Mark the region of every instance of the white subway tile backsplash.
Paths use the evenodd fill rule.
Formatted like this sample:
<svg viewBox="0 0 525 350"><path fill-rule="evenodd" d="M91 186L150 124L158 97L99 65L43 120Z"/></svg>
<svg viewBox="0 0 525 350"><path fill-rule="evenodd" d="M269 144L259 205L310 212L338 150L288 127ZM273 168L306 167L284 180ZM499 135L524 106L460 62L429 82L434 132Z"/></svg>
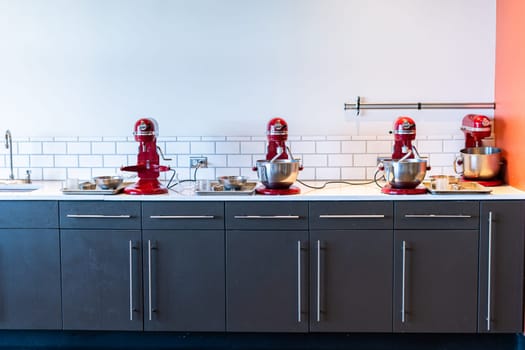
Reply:
<svg viewBox="0 0 525 350"><path fill-rule="evenodd" d="M302 159L304 167L325 167L328 165L327 160L327 155L323 155L315 154L311 155L309 154L305 154Z"/></svg>
<svg viewBox="0 0 525 350"><path fill-rule="evenodd" d="M46 180L63 180L67 177L67 173L66 168L47 168L43 169L43 178Z"/></svg>
<svg viewBox="0 0 525 350"><path fill-rule="evenodd" d="M194 155L197 155L202 154L202 155L215 153L215 143L213 142L203 142L195 141L190 143L190 153Z"/></svg>
<svg viewBox="0 0 525 350"><path fill-rule="evenodd" d="M220 154L222 155L209 155L208 158L208 167L215 167L213 168L226 167L227 165L227 157L228 156Z"/></svg>
<svg viewBox="0 0 525 350"><path fill-rule="evenodd" d="M240 153L240 142L234 141L228 141L224 142L216 142L216 153L219 154L236 154Z"/></svg>
<svg viewBox="0 0 525 350"><path fill-rule="evenodd" d="M430 154L429 161L431 167L436 166L445 166L449 167L453 165L455 160L455 154L451 153L436 153L434 154Z"/></svg>
<svg viewBox="0 0 525 350"><path fill-rule="evenodd" d="M228 155L227 160L228 167L252 167L252 159L251 155Z"/></svg>
<svg viewBox="0 0 525 350"><path fill-rule="evenodd" d="M217 176L237 176L241 175L240 170L240 168L232 167L220 167L222 168L217 168L215 169Z"/></svg>
<svg viewBox="0 0 525 350"><path fill-rule="evenodd" d="M95 142L93 143L92 144L92 154L115 154L116 152L116 143L114 142Z"/></svg>
<svg viewBox="0 0 525 350"><path fill-rule="evenodd" d="M317 142L316 143L316 153L340 153L341 151L341 142L339 141L319 141Z"/></svg>
<svg viewBox="0 0 525 350"><path fill-rule="evenodd" d="M19 142L17 143L18 147L18 154L36 155L41 154L42 154L42 143L40 142Z"/></svg>
<svg viewBox="0 0 525 350"><path fill-rule="evenodd" d="M102 167L103 165L103 156L95 155L85 156L87 155L80 155L79 158L79 167L90 167L88 168Z"/></svg>
<svg viewBox="0 0 525 350"><path fill-rule="evenodd" d="M80 180L81 181L88 181L92 179L91 169L89 168L82 168L68 167L67 170L67 177L65 178L76 178Z"/></svg>
<svg viewBox="0 0 525 350"><path fill-rule="evenodd" d="M367 167L376 166L377 164L377 156L373 154L357 154L355 155L354 156L354 166L363 167Z"/></svg>
<svg viewBox="0 0 525 350"><path fill-rule="evenodd" d="M326 136L303 136L302 135L301 140L308 141L321 141L326 140Z"/></svg>
<svg viewBox="0 0 525 350"><path fill-rule="evenodd" d="M108 137L104 136L103 139L103 141L114 142L119 142L130 141L134 140L134 138L133 136L125 137Z"/></svg>
<svg viewBox="0 0 525 350"><path fill-rule="evenodd" d="M30 157L27 155L13 155L13 166L16 167L20 167L29 168L30 164ZM5 164L7 167L7 161L8 163L7 159Z"/></svg>
<svg viewBox="0 0 525 350"><path fill-rule="evenodd" d="M365 153L366 151L366 141L344 141L342 142L341 143L341 149L342 153Z"/></svg>
<svg viewBox="0 0 525 350"><path fill-rule="evenodd" d="M362 167L345 167L341 169L341 175L342 179L357 180L367 179L366 178L366 168Z"/></svg>
<svg viewBox="0 0 525 350"><path fill-rule="evenodd" d="M178 141L176 142L166 142L165 145L166 153L171 154L189 154L190 152L190 142L184 141Z"/></svg>
<svg viewBox="0 0 525 350"><path fill-rule="evenodd" d="M43 142L42 144L43 154L66 154L66 142Z"/></svg>
<svg viewBox="0 0 525 350"><path fill-rule="evenodd" d="M353 164L353 155L349 154L329 154L328 157L328 166L331 167L351 167Z"/></svg>
<svg viewBox="0 0 525 350"><path fill-rule="evenodd" d="M58 167L78 167L78 156L61 155L57 155L53 158L55 158L55 166Z"/></svg>
<svg viewBox="0 0 525 350"><path fill-rule="evenodd" d="M420 154L425 153L436 153L443 152L443 141L441 140L418 140L417 143L417 150Z"/></svg>
<svg viewBox="0 0 525 350"><path fill-rule="evenodd" d="M367 153L386 153L391 152L392 148L392 141L383 140L379 140L377 141L367 141L366 149Z"/></svg>
<svg viewBox="0 0 525 350"><path fill-rule="evenodd" d="M461 149L465 148L465 144L464 140L444 140L443 143L443 151L446 152L451 153L455 152L459 153Z"/></svg>
<svg viewBox="0 0 525 350"><path fill-rule="evenodd" d="M250 136L227 136L226 140L227 139L229 141L248 141L252 140L252 137Z"/></svg>
<svg viewBox="0 0 525 350"><path fill-rule="evenodd" d="M307 153L314 154L316 149L315 142L313 141L294 141L289 143L291 151L294 155L300 153Z"/></svg>
<svg viewBox="0 0 525 350"><path fill-rule="evenodd" d="M253 141L249 142L242 142L240 143L241 153L245 154L248 153L258 153L265 152L265 143L261 141Z"/></svg>
<svg viewBox="0 0 525 350"><path fill-rule="evenodd" d="M61 176L84 178L99 175L118 173L121 165L136 165L138 145L133 136L128 137L96 137L24 138L15 140L13 144L15 173L25 177L25 169L32 169L32 179L56 179ZM288 144L295 158L300 158L305 168L299 175L300 179L308 180L345 179L372 179L375 172L378 155L390 157L393 137L391 135L367 136L302 136L296 135L289 138ZM244 175L257 181L257 173L251 170L257 160L266 159L266 136L220 136L212 137L182 136L165 136L156 143L171 161L161 160L161 164L169 166L177 170L179 178L193 176L193 170L189 168L189 157L199 155L207 156L209 165L208 169L199 169L199 173L213 178L217 175ZM432 170L427 174L453 173L452 165L456 155L464 146L464 137L460 131L458 135L418 136L415 142L422 156L428 157ZM5 174L8 154L4 153L0 157L0 170ZM171 173L161 173L161 179L169 179Z"/></svg>
<svg viewBox="0 0 525 350"><path fill-rule="evenodd" d="M138 148L139 146L137 142L116 142L116 154L137 154Z"/></svg>
<svg viewBox="0 0 525 350"><path fill-rule="evenodd" d="M91 142L68 142L67 145L67 154L91 154Z"/></svg>
<svg viewBox="0 0 525 350"><path fill-rule="evenodd" d="M316 168L316 179L323 180L329 180L340 179L341 177L341 173L340 168Z"/></svg>
<svg viewBox="0 0 525 350"><path fill-rule="evenodd" d="M304 167L303 170L299 171L298 178L298 179L303 180L315 180L316 178L315 171L316 169L312 167Z"/></svg>
<svg viewBox="0 0 525 350"><path fill-rule="evenodd" d="M106 167L116 167L120 168L122 166L127 164L127 156L125 155L104 155L103 158L103 166Z"/></svg>
<svg viewBox="0 0 525 350"><path fill-rule="evenodd" d="M45 168L54 167L54 157L49 155L31 155L30 158L30 163L31 167L36 167Z"/></svg>
<svg viewBox="0 0 525 350"><path fill-rule="evenodd" d="M224 136L203 136L202 139L202 141L225 141L226 139L226 137Z"/></svg>

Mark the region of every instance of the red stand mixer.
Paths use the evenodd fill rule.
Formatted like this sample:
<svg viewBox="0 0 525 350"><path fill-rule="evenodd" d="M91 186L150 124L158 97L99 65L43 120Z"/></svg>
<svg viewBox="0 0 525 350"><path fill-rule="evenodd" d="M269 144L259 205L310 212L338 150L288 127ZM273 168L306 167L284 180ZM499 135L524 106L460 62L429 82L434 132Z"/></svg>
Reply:
<svg viewBox="0 0 525 350"><path fill-rule="evenodd" d="M128 186L124 189L124 193L135 195L143 195L164 194L168 192L168 189L159 183L158 178L161 172L170 170L169 166L159 165L159 155L157 152L156 137L158 134L158 125L155 119L149 118L142 118L135 123L133 135L134 134L135 141L139 142L137 161L137 165L120 167L122 171L137 172L139 179L135 184Z"/></svg>
<svg viewBox="0 0 525 350"><path fill-rule="evenodd" d="M389 183L382 188L381 192L387 194L424 194L428 190L423 186L418 186L424 177L429 168L424 160L420 159L416 148L412 144L416 136L416 124L412 118L405 116L401 116L395 120L392 131L390 133L394 134L394 140L392 150L392 158L389 160L383 160L383 164L380 168L385 171L385 174Z"/></svg>
<svg viewBox="0 0 525 350"><path fill-rule="evenodd" d="M501 149L493 147L484 147L483 140L491 136L492 126L492 122L487 116L474 114L468 114L463 118L461 128L465 136L465 148L460 151L460 156L454 161L454 170L459 174L463 176L463 181L474 181L479 183L484 186L497 186L503 183L500 175L501 159ZM457 166L463 167L462 171L457 171Z"/></svg>
<svg viewBox="0 0 525 350"><path fill-rule="evenodd" d="M464 117L462 121L461 129L465 136L465 148L476 147L482 147L482 140L491 136L491 123L490 119L486 116L482 115L469 114Z"/></svg>
<svg viewBox="0 0 525 350"><path fill-rule="evenodd" d="M258 171L259 177L264 186L256 187L256 193L267 195L291 195L300 193L300 188L292 185L295 181L297 176L298 170L302 170L302 166L299 163L299 161L294 159L289 147L285 144L288 138L288 126L285 120L279 117L270 120L267 125L266 133L268 141L267 147L266 160L257 161L253 170Z"/></svg>

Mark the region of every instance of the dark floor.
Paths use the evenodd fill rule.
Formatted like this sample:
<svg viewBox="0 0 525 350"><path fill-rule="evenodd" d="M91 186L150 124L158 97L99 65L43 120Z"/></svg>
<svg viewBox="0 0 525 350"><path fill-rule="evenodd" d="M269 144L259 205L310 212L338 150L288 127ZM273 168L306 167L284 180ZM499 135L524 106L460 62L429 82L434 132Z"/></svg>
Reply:
<svg viewBox="0 0 525 350"><path fill-rule="evenodd" d="M236 350L265 350L276 349L305 350L448 350L467 350L471 349L482 350L525 350L525 337L521 334L334 334L247 334L203 333L145 333L123 332L65 332L43 331L0 331L0 349L47 349L69 349L73 350L106 349L121 350L125 349L186 350L217 350L221 349Z"/></svg>

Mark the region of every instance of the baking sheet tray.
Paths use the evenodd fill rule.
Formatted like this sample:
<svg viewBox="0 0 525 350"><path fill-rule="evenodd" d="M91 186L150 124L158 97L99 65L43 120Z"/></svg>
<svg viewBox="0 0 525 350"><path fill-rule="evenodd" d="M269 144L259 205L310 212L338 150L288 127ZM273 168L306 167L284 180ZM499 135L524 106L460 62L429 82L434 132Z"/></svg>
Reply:
<svg viewBox="0 0 525 350"><path fill-rule="evenodd" d="M493 190L476 182L466 182L460 181L456 183L449 184L448 189L444 190L438 190L434 188L432 182L423 182L423 184L431 194L478 194L489 193Z"/></svg>
<svg viewBox="0 0 525 350"><path fill-rule="evenodd" d="M205 191L195 190L195 195L250 195L254 194L257 183L255 182L248 182L239 190L224 190L223 186L217 182L213 182L210 184L211 190Z"/></svg>
<svg viewBox="0 0 525 350"><path fill-rule="evenodd" d="M92 190L72 189L62 188L61 190L63 194L70 195L112 195L120 193L125 187L130 185L134 183L135 182L126 182L121 185L115 189L105 189L107 190L97 188L97 189Z"/></svg>

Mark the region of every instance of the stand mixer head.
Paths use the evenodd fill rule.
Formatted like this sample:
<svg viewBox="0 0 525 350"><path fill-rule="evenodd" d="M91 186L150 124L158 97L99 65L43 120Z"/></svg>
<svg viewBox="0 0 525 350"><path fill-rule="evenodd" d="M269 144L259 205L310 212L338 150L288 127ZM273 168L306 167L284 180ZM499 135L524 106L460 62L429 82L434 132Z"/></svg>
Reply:
<svg viewBox="0 0 525 350"><path fill-rule="evenodd" d="M469 114L464 117L462 121L461 129L465 135L465 148L474 147L482 147L482 140L485 138L490 137L491 133L491 122L488 117L483 115Z"/></svg>
<svg viewBox="0 0 525 350"><path fill-rule="evenodd" d="M392 156L392 160L398 160L405 157L405 159L410 158L414 158L414 155L412 151L412 143L416 136L416 126L414 120L406 116L402 116L397 118L394 124L393 130L390 132L394 134L394 139Z"/></svg>
<svg viewBox="0 0 525 350"><path fill-rule="evenodd" d="M158 125L155 119L151 118L141 118L135 124L133 133L135 140L139 143L137 159L137 165L131 166L126 166L121 168L122 171L129 171L138 173L139 180L134 184L125 188L123 193L132 194L141 194L145 195L154 194L163 194L168 192L168 189L161 185L158 179L160 172L170 170L169 166L164 166L160 165L159 155L157 151L156 138L158 134Z"/></svg>
<svg viewBox="0 0 525 350"><path fill-rule="evenodd" d="M277 117L270 120L267 125L266 133L268 141L267 148L266 160L288 159L293 158L289 153L289 148L285 145L288 138L288 126L285 120L279 117Z"/></svg>
<svg viewBox="0 0 525 350"><path fill-rule="evenodd" d="M464 181L474 181L486 186L500 186L503 182L500 171L502 165L501 156L501 149L494 147L484 147L483 140L491 136L492 126L492 121L485 115L467 114L462 120L461 129L465 136L465 147L456 158L453 165L456 173L463 176Z"/></svg>

